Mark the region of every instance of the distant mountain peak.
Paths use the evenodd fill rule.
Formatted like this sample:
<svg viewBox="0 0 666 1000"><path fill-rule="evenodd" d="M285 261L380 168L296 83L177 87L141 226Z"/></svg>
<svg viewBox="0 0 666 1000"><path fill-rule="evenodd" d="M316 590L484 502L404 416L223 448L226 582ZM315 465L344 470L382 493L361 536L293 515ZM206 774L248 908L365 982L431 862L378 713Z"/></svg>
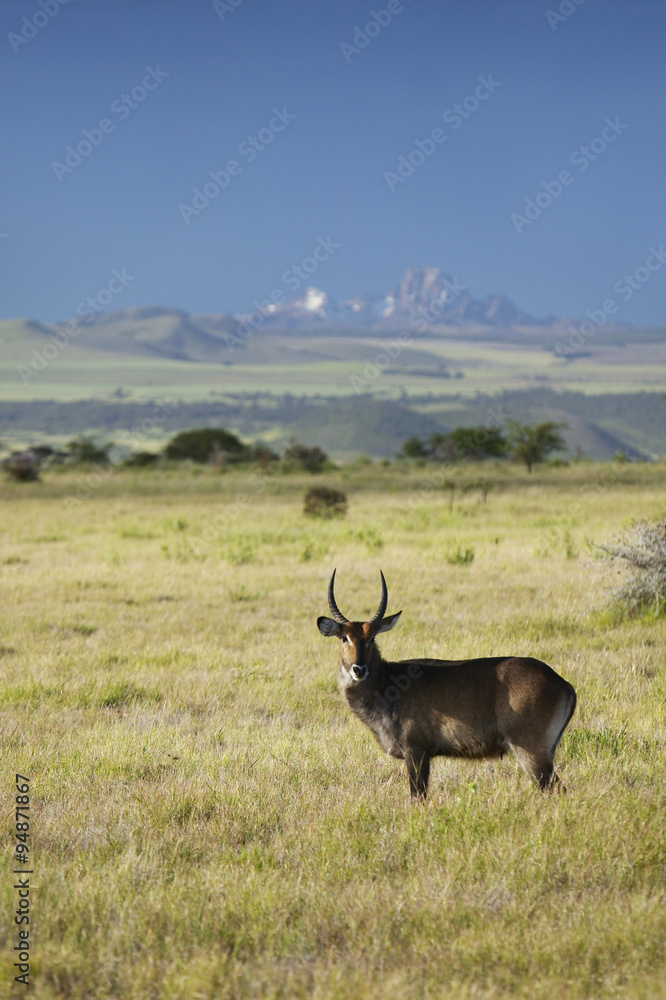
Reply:
<svg viewBox="0 0 666 1000"><path fill-rule="evenodd" d="M267 305L262 308L265 324L286 327L305 327L313 323L333 326L374 327L416 324L438 325L515 326L552 323L553 319L539 321L532 315L519 309L509 298L503 295L491 295L483 299L475 299L464 285L438 267L409 268L399 283L385 295L359 294L345 301L337 301L320 288L308 287L296 298L283 303ZM249 321L251 314L237 314L235 318L241 321Z"/></svg>

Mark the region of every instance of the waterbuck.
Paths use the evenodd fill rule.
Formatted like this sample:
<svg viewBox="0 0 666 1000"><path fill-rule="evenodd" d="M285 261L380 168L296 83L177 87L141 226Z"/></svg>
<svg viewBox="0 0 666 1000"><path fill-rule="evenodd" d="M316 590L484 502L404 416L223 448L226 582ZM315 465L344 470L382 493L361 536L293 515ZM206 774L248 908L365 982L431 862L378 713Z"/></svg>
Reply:
<svg viewBox="0 0 666 1000"><path fill-rule="evenodd" d="M352 711L372 730L383 750L406 763L412 799L426 798L431 757L444 756L474 759L500 757L510 749L543 791L550 789L559 781L553 766L555 751L576 706L576 690L547 664L530 657L490 657L456 661L423 658L393 662L383 660L374 637L395 627L401 612L385 617L389 594L381 571L382 594L378 611L368 622L351 622L338 610L334 593L335 569L329 582L328 597L331 616L317 618L320 634L341 639L338 681Z"/></svg>

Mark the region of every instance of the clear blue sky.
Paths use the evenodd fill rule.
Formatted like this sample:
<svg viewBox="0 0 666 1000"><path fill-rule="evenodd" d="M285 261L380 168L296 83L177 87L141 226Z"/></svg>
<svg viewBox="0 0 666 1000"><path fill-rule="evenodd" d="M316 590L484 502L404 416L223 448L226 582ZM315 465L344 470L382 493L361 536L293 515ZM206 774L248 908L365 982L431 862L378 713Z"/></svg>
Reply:
<svg viewBox="0 0 666 1000"><path fill-rule="evenodd" d="M25 315L51 322L71 316L80 300L107 286L114 268L133 275L108 308L167 304L194 312L240 311L282 285L283 272L309 255L320 237L340 244L311 278L335 297L388 290L408 267L441 266L480 295L501 291L533 313L579 316L614 296L613 285L644 263L651 247L666 243L666 58L666 2L657 0L585 0L553 26L545 15L557 0L392 0L394 13L359 52L341 50L378 12L383 22L388 0L232 0L217 11L212 0L70 0L50 17L36 0L0 0L2 162L0 166L0 317ZM629 322L666 323L666 264L622 305L616 318ZM227 186L204 210L185 221L179 205L192 205L193 192L232 159L239 165ZM510 217L567 168L573 179L520 234ZM402 184L388 183L385 176L437 128L447 136ZM106 117L113 127L70 174L53 167ZM580 148L598 140L608 118L627 126L582 171ZM295 116L251 160L245 140L276 124L273 108ZM500 84L463 120L444 113L473 96L481 75ZM147 67L160 71L137 96ZM52 11L59 0L41 0Z"/></svg>

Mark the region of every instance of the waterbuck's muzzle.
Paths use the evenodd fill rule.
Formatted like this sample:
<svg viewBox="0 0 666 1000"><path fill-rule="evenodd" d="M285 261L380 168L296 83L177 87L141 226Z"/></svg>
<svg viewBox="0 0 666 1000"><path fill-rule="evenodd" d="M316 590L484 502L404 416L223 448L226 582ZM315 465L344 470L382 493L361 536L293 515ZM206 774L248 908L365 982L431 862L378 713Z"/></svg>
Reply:
<svg viewBox="0 0 666 1000"><path fill-rule="evenodd" d="M355 681L362 681L367 677L369 673L369 669L367 665L363 664L364 665L353 664L350 669L350 673L352 677Z"/></svg>

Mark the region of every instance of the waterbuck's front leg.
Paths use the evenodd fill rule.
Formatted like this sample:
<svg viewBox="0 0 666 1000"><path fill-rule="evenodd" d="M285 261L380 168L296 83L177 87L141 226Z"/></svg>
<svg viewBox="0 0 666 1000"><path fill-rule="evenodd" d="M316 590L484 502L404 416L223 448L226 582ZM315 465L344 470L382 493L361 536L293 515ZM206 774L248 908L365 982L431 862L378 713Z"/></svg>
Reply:
<svg viewBox="0 0 666 1000"><path fill-rule="evenodd" d="M417 749L406 750L404 757L409 779L410 787L410 793L413 800L425 799L427 795L430 769L430 758L425 751Z"/></svg>

